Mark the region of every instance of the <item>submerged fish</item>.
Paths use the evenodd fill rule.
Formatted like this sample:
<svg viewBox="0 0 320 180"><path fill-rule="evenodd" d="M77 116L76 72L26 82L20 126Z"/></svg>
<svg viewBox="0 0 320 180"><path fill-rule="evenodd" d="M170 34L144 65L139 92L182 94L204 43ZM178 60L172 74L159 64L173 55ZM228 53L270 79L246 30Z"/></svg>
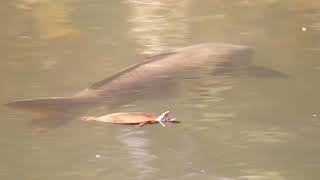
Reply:
<svg viewBox="0 0 320 180"><path fill-rule="evenodd" d="M121 71L106 79L95 83L88 88L72 96L66 97L56 97L20 100L9 102L7 105L11 107L37 111L43 109L48 109L61 111L67 108L78 107L84 107L103 102L106 103L116 101L125 97L128 97L144 88L149 88L158 84L164 81L168 81L175 76L193 68L210 65L212 69L227 65L230 66L238 66L236 67L246 66L250 63L253 52L252 48L246 46L238 45L225 44L205 43L176 49L172 51L147 58L147 60L141 63L133 65Z"/></svg>
<svg viewBox="0 0 320 180"><path fill-rule="evenodd" d="M179 75L183 75L192 70L201 67L209 67L214 70L224 66L233 67L248 67L253 53L253 49L247 46L227 44L205 43L180 48L164 53L150 57L145 61L131 66L101 81L95 83L86 89L72 96L66 97L52 97L46 98L21 100L9 102L7 105L11 107L39 112L43 114L43 117L51 117L53 114L60 119L62 114L66 114L70 117L75 114L79 115L88 109L101 104L107 105L112 104L124 104L132 101L137 93L143 93L146 88L152 91L162 88L162 83L167 82Z"/></svg>

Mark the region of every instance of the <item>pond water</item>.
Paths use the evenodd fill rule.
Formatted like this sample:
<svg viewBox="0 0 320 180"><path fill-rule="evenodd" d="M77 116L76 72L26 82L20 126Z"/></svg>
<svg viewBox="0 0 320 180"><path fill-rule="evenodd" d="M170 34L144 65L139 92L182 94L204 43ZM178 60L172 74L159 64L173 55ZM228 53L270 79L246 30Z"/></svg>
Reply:
<svg viewBox="0 0 320 180"><path fill-rule="evenodd" d="M139 111L159 113L170 110L181 123L164 128L158 125L140 127L84 122L74 119L62 126L50 129L43 133L35 132L33 128L27 125L37 115L27 112L1 106L0 148L0 179L49 180L59 179L63 180L138 179L185 180L189 179L232 180L285 180L320 179L320 140L320 82L320 4L318 0L266 0L260 1L246 0L220 1L204 0L200 1L184 0L111 0L107 1L95 0L62 0L58 1L42 0L2 0L0 21L2 25L0 29L0 64L1 74L0 103L5 104L13 100L46 97L71 95L87 87L91 84L107 77L129 65L142 61L144 56L149 56L173 48L205 42L218 42L247 45L255 49L254 64L287 74L288 78L280 78L267 74L260 76L251 75L217 76L207 73L177 82L174 92L168 96L143 99L126 103L109 110L105 109L97 109L94 115L103 115L111 112L128 111ZM160 91L166 91L169 87L163 87Z"/></svg>

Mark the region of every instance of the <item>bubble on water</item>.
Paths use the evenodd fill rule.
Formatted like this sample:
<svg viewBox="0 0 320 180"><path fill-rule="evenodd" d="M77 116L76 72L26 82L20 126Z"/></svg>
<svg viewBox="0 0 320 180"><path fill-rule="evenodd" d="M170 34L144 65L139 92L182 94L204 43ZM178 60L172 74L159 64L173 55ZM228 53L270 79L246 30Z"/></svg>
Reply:
<svg viewBox="0 0 320 180"><path fill-rule="evenodd" d="M306 27L302 27L301 29L302 31L306 31L308 29Z"/></svg>
<svg viewBox="0 0 320 180"><path fill-rule="evenodd" d="M98 154L95 155L96 158L100 158L102 156Z"/></svg>

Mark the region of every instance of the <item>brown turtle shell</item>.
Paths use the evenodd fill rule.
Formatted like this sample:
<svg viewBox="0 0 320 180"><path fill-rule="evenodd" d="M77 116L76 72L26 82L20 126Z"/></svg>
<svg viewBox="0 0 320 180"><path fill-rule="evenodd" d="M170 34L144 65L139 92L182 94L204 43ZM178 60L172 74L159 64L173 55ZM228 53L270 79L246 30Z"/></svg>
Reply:
<svg viewBox="0 0 320 180"><path fill-rule="evenodd" d="M152 123L157 117L156 115L148 113L138 112L134 112L130 113L114 113L103 116L97 117L91 120L94 120L104 122L108 122L120 124L139 124L144 122L148 122Z"/></svg>

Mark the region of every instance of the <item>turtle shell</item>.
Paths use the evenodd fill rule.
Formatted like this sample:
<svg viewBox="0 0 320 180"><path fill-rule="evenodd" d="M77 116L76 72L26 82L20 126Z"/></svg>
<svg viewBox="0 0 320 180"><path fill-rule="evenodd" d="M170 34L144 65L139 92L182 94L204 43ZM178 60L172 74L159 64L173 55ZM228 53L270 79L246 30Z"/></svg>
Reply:
<svg viewBox="0 0 320 180"><path fill-rule="evenodd" d="M120 124L138 124L144 122L153 122L157 117L156 115L148 113L138 112L134 112L130 113L114 113L99 117L99 119L102 118L106 121L107 120L108 122Z"/></svg>

